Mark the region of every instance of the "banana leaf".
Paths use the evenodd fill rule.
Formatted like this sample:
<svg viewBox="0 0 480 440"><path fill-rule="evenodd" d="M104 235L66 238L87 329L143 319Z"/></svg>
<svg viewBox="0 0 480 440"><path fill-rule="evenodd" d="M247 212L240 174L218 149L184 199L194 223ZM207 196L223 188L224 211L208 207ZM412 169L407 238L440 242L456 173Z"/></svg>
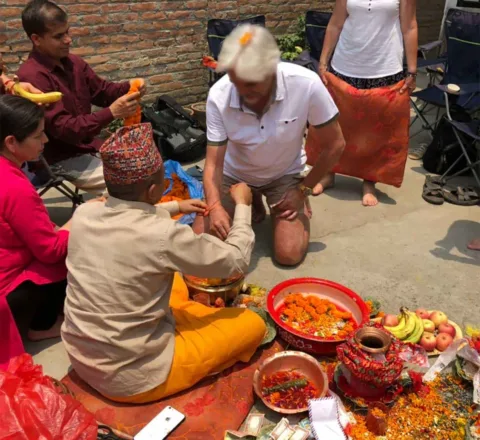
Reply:
<svg viewBox="0 0 480 440"><path fill-rule="evenodd" d="M264 345L270 343L275 339L277 332L276 327L274 322L266 310L262 308L253 305L249 305L247 308L252 311L256 313L264 320L267 330L263 340L260 345Z"/></svg>

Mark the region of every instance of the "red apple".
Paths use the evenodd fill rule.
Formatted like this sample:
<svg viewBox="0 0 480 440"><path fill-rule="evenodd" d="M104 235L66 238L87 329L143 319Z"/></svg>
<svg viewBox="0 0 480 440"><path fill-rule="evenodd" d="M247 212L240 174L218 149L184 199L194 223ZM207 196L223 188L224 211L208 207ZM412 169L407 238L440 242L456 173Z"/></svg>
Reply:
<svg viewBox="0 0 480 440"><path fill-rule="evenodd" d="M439 333L437 337L436 338L436 349L442 352L448 348L453 341L453 339L451 335L446 333Z"/></svg>
<svg viewBox="0 0 480 440"><path fill-rule="evenodd" d="M397 316L392 314L386 314L382 319L382 325L385 326L389 327L393 327L398 325L399 321Z"/></svg>
<svg viewBox="0 0 480 440"><path fill-rule="evenodd" d="M423 319L424 331L426 332L433 333L435 330L435 325L432 321L427 319Z"/></svg>
<svg viewBox="0 0 480 440"><path fill-rule="evenodd" d="M433 333L425 332L424 332L420 341L420 345L428 352L429 352L433 351L436 347L437 341L435 336Z"/></svg>
<svg viewBox="0 0 480 440"><path fill-rule="evenodd" d="M430 318L429 319L434 323L436 328L438 328L440 324L449 322L448 321L448 318L446 314L440 311L434 311L430 316Z"/></svg>
<svg viewBox="0 0 480 440"><path fill-rule="evenodd" d="M455 339L456 331L456 330L454 326L447 322L448 323L443 323L439 325L438 329L439 333L446 333L451 335L453 339L454 337Z"/></svg>
<svg viewBox="0 0 480 440"><path fill-rule="evenodd" d="M416 315L423 319L428 319L430 318L430 314L427 310L423 308L420 308L415 311Z"/></svg>

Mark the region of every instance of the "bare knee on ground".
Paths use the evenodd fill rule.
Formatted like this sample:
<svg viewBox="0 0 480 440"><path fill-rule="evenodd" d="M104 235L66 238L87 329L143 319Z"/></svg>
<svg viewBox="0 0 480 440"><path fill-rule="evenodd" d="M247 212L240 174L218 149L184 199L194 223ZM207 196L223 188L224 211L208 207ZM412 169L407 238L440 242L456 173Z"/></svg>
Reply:
<svg viewBox="0 0 480 440"><path fill-rule="evenodd" d="M295 266L302 262L306 254L308 248L310 232L310 222L306 215L303 214L293 221L289 221L281 219L274 219L274 258L277 263L284 266Z"/></svg>

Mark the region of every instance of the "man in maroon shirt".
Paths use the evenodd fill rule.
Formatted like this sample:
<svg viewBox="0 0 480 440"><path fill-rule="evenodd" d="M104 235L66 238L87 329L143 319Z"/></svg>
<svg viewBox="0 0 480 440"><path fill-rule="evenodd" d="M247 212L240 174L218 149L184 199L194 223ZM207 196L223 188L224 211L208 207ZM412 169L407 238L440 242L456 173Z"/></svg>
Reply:
<svg viewBox="0 0 480 440"><path fill-rule="evenodd" d="M139 93L127 95L131 82L113 83L100 78L84 60L77 56L70 54L71 38L69 34L68 17L64 10L48 0L32 0L25 8L22 14L23 28L34 45L27 61L19 68L18 75L22 81L28 81L44 92L61 91L64 99L47 107L45 112L46 122L45 128L49 141L45 146L44 156L56 173L64 176L79 188L89 191L100 192L105 189L102 162L96 154L102 144L101 140L96 136L115 119L122 119L133 115L136 111L137 101L145 92L145 83L141 79L142 85ZM92 104L103 109L92 113Z"/></svg>

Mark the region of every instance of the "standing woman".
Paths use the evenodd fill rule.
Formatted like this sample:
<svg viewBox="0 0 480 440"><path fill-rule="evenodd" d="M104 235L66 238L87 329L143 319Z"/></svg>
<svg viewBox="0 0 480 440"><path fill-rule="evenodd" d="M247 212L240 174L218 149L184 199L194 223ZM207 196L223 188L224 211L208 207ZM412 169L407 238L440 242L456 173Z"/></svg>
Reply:
<svg viewBox="0 0 480 440"><path fill-rule="evenodd" d="M356 89L371 89L392 86L405 78L405 82L399 93L411 93L416 87L418 34L416 15L416 0L336 0L334 11L327 28L319 65L319 73L324 83L328 85L327 70ZM375 181L363 180L363 206L375 206L378 202L375 192ZM321 192L334 184L334 174L329 174L318 184L317 190ZM374 131L374 126L361 126L361 130ZM404 71L404 54L407 62L407 72Z"/></svg>

